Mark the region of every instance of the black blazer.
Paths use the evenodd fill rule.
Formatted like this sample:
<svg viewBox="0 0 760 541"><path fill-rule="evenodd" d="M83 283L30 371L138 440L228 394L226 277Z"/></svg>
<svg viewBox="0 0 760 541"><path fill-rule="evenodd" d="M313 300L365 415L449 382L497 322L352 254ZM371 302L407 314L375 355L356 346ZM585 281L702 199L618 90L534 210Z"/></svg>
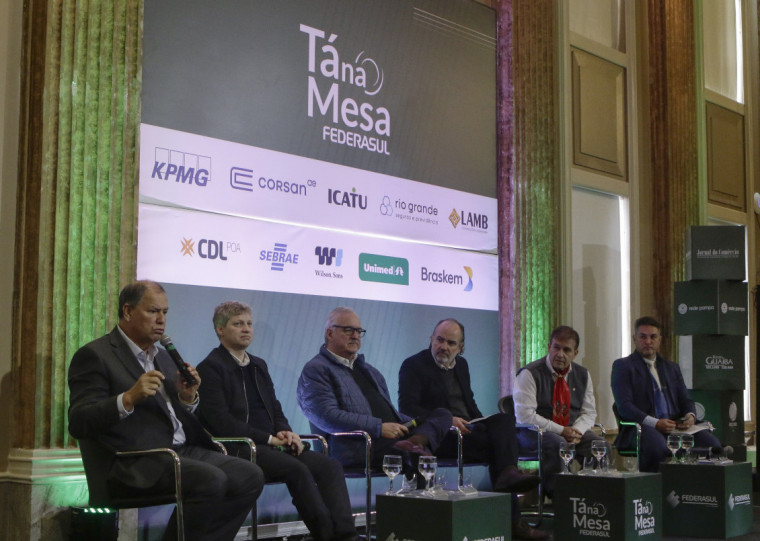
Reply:
<svg viewBox="0 0 760 541"><path fill-rule="evenodd" d="M224 346L221 345L211 351L208 355L197 367L203 385L199 391L201 398L199 409L201 422L215 437L250 437L256 444L266 444L270 433L248 423L248 403L244 383L244 376L241 368ZM263 359L247 354L250 360L249 368L253 371L254 380L276 433L283 430L292 431L276 396L274 386L266 363Z"/></svg>
<svg viewBox="0 0 760 541"><path fill-rule="evenodd" d="M443 378L443 371L436 365L430 349L427 348L406 359L401 366L399 373L399 410L405 414L414 417L424 416L434 409L439 408L444 408L450 411L449 398ZM455 366L453 370L456 378L460 385L465 403L468 409L470 419L478 418L483 416L476 403L472 389L468 364L465 358L457 355Z"/></svg>
<svg viewBox="0 0 760 541"><path fill-rule="evenodd" d="M83 346L73 356L68 373L70 400L68 415L70 432L73 437L95 439L115 451L136 450L171 446L174 432L166 403L160 395L152 396L134 405L134 412L124 419L120 419L116 400L118 395L130 389L144 371L118 330L114 328L110 333ZM160 347L153 364L165 375L164 383L176 414L182 425L186 435L186 443L216 450L215 446L197 418L182 406L177 395L177 370L170 356ZM153 486L165 470L165 466L158 464L152 458L137 458L132 461L115 461L116 466L111 469L110 476L128 485L143 488ZM140 467L132 467L129 462L136 463Z"/></svg>

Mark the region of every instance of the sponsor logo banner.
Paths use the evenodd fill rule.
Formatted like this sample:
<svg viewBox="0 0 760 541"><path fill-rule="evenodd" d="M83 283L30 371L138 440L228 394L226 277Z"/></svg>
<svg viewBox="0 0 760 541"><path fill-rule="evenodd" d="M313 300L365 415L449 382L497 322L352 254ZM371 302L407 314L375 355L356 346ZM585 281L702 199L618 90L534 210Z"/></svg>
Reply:
<svg viewBox="0 0 760 541"><path fill-rule="evenodd" d="M497 259L495 255L353 235L344 233L140 203L137 275L160 281L191 285L318 295L497 311L498 307Z"/></svg>
<svg viewBox="0 0 760 541"><path fill-rule="evenodd" d="M471 250L495 251L497 244L497 199L313 159L149 125L141 124L140 201L230 215L361 233L375 234L401 239Z"/></svg>

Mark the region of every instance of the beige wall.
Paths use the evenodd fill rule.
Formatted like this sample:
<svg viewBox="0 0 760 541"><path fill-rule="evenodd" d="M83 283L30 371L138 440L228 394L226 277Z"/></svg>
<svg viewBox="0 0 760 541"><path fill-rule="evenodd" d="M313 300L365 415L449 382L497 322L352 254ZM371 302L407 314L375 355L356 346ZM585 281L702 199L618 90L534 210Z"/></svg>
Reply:
<svg viewBox="0 0 760 541"><path fill-rule="evenodd" d="M10 442L10 421L13 417L11 374L11 345L15 248L17 177L20 75L23 0L4 0L0 5L0 255L0 321L0 409L3 413L0 417L0 472L7 470L7 461Z"/></svg>

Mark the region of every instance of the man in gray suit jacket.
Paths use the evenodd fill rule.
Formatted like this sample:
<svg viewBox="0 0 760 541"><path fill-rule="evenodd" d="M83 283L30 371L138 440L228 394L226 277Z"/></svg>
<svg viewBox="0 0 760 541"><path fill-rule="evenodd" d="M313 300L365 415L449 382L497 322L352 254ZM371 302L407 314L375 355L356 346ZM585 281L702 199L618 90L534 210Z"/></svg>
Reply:
<svg viewBox="0 0 760 541"><path fill-rule="evenodd" d="M186 540L233 540L263 488L264 477L261 469L251 462L219 453L196 417L200 379L194 367L186 365L198 383L189 385L178 377L178 370L166 351L155 346L165 331L168 300L164 289L156 282L140 281L128 285L121 291L119 299L119 323L110 333L80 348L72 358L68 381L70 390L69 431L76 438L93 439L115 451L135 450L162 447L172 447L181 457ZM115 461L109 473L108 485L111 492L128 495L149 494L169 486L170 480L164 466L147 457ZM176 520L172 517L163 539L176 538Z"/></svg>

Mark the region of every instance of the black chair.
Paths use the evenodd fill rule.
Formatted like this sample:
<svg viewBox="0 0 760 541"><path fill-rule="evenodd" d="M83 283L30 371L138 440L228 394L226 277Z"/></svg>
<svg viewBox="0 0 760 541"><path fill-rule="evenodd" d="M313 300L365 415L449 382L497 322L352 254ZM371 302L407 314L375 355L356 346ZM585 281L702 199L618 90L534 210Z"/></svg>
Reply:
<svg viewBox="0 0 760 541"><path fill-rule="evenodd" d="M176 504L177 535L179 541L184 541L184 527L181 485L180 456L170 448L162 448L134 451L115 451L102 443L91 439L79 439L79 445L89 491L89 505L93 507L104 507L116 509L137 508L169 504ZM136 496L119 496L111 494L107 485L108 473L115 460L121 460L146 455L152 455L171 464L173 475L173 490L166 492L153 492Z"/></svg>
<svg viewBox="0 0 760 541"><path fill-rule="evenodd" d="M535 453L527 451L520 446L519 451L518 462L533 462L537 463L537 474L540 479L542 478L542 456L543 430L537 425L533 424L515 423L516 430L523 432L529 432L535 435L536 441L536 449ZM537 494L538 502L536 512L525 512L524 515L535 516L537 519L533 526L539 526L544 516L544 497L542 484L540 482L537 487ZM507 395L498 400L497 405L500 412L515 415L514 410L514 401L512 395ZM554 516L550 512L549 516Z"/></svg>
<svg viewBox="0 0 760 541"><path fill-rule="evenodd" d="M639 471L639 454L642 428L639 423L628 421L623 421L620 416L617 407L615 403L613 403L612 408L614 416L616 420L618 430L619 438L622 433L627 430L635 430L635 446L629 447L618 447L617 451L620 456L636 457L636 471Z"/></svg>

